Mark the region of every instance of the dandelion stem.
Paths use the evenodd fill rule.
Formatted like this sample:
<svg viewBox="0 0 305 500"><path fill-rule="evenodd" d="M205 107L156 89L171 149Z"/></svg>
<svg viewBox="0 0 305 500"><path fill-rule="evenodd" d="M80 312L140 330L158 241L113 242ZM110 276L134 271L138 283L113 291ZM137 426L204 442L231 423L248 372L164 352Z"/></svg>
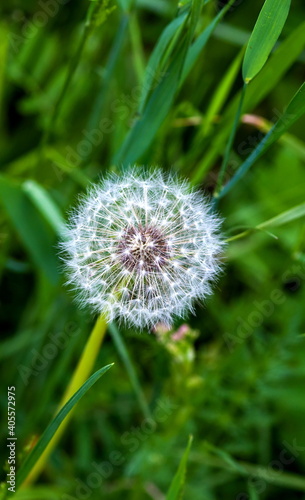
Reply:
<svg viewBox="0 0 305 500"><path fill-rule="evenodd" d="M107 324L104 315L100 315L97 320L88 339L80 359L67 388L58 407L57 411L59 411L83 384L90 375L99 352L102 343L105 336ZM73 413L73 409L64 420L54 435L49 444L37 462L24 482L24 486L27 486L35 481L43 469L51 453L56 446L64 432L70 420Z"/></svg>

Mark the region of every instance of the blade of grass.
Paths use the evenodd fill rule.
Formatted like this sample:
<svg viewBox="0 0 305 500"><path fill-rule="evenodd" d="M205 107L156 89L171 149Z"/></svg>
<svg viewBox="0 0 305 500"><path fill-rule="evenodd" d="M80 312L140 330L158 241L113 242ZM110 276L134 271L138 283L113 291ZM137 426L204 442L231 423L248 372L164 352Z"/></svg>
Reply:
<svg viewBox="0 0 305 500"><path fill-rule="evenodd" d="M278 227L292 221L305 216L305 203L302 203L260 224L254 227L227 239L226 242L231 242L242 238L250 234L256 230L265 230L269 228Z"/></svg>
<svg viewBox="0 0 305 500"><path fill-rule="evenodd" d="M222 190L219 194L219 198L221 198L229 192L232 188L246 173L259 157L263 154L287 131L305 112L305 82L298 90L294 96L283 114L260 143L249 156Z"/></svg>
<svg viewBox="0 0 305 500"><path fill-rule="evenodd" d="M50 485L45 486L37 486L28 490L20 490L15 493L14 500L59 500L59 498L64 498L65 490L64 488L54 487ZM0 497L2 500L4 499Z"/></svg>
<svg viewBox="0 0 305 500"><path fill-rule="evenodd" d="M122 337L119 331L114 322L109 324L108 328L117 350L120 356L128 374L130 381L138 401L140 407L142 411L145 418L151 418L152 415L144 395L140 384L135 370L127 349Z"/></svg>
<svg viewBox="0 0 305 500"><path fill-rule="evenodd" d="M288 38L281 43L277 50L273 53L264 67L254 80L249 83L243 106L242 113L248 112L260 103L270 92L274 88L291 66L298 58L303 50L305 42L305 22L302 22L293 32ZM208 143L208 148L204 157L197 167L192 176L192 181L195 185L200 182L206 173L212 166L222 150L228 136L229 136L232 124L240 99L240 91L228 106L224 113L219 131L211 139ZM202 144L200 150L202 156Z"/></svg>
<svg viewBox="0 0 305 500"><path fill-rule="evenodd" d="M163 70L162 61L164 59L165 53L174 37L179 35L179 28L184 25L187 17L187 13L184 13L176 18L169 24L166 27L159 38L157 43L149 59L144 77L141 96L140 98L138 110L139 114L142 114L149 93L153 87L154 80L161 76ZM169 57L170 53L166 56Z"/></svg>
<svg viewBox="0 0 305 500"><path fill-rule="evenodd" d="M153 54L149 64L149 75L146 76L144 82L144 92L141 97L140 102L140 110L143 114L131 130L118 153L113 159L112 163L117 164L123 163L128 164L135 162L149 146L167 115L170 109L177 91L191 70L218 23L235 1L231 1L225 6L204 31L188 49L195 25L196 17L193 10L193 28L189 27L188 35L176 50L175 56L159 83L144 106L152 82L158 72L162 74L161 59L171 38L177 29L183 26L182 34L185 30L184 28L186 20L181 16L174 21L162 35L156 50Z"/></svg>
<svg viewBox="0 0 305 500"><path fill-rule="evenodd" d="M49 194L43 187L33 180L29 180L24 182L22 186L24 191L28 196L39 211L44 217L46 219L57 235L62 236L64 235L65 222L61 213L58 207Z"/></svg>
<svg viewBox="0 0 305 500"><path fill-rule="evenodd" d="M147 65L142 88L142 92L139 103L138 112L141 115L149 93L153 88L154 84L153 82L160 76L164 70L166 62L173 50L174 46L175 37L179 36L179 30L185 21L188 13L184 11L170 23L166 27L159 38L157 43L154 48ZM201 4L206 5L211 0L204 0ZM191 46L189 50L193 50Z"/></svg>
<svg viewBox="0 0 305 500"><path fill-rule="evenodd" d="M269 484L277 485L282 487L291 488L295 490L305 491L305 480L302 476L282 471L280 474L269 467L265 467L261 465L257 465L245 462L235 460L230 456L232 463L219 456L213 456L212 453L207 452L206 454L202 453L191 454L189 459L193 459L197 463L203 464L209 467L216 467L226 469L232 471L233 474L237 474L243 476L253 477L264 480Z"/></svg>
<svg viewBox="0 0 305 500"><path fill-rule="evenodd" d="M123 11L128 12L130 12L134 5L136 0L118 0L118 2Z"/></svg>
<svg viewBox="0 0 305 500"><path fill-rule="evenodd" d="M54 241L53 235L48 228L27 196L20 185L9 180L0 175L0 195L2 203L10 219L26 249L39 269L44 273L50 282L55 285L59 280L58 263L53 249Z"/></svg>
<svg viewBox="0 0 305 500"><path fill-rule="evenodd" d="M89 337L88 338L80 358L63 396L59 406L59 412L75 393L79 390L90 374L92 370L105 336L107 323L103 313L97 319ZM50 454L59 441L67 426L72 415L72 409L70 409L68 414L54 434L37 461L28 471L25 481L26 486L30 484L38 477L44 466Z"/></svg>
<svg viewBox="0 0 305 500"><path fill-rule="evenodd" d="M281 0L279 3L278 0L265 0L265 1L251 35L247 47L243 64L242 71L244 82L247 84L258 74L265 64L285 24L290 8L291 0Z"/></svg>
<svg viewBox="0 0 305 500"><path fill-rule="evenodd" d="M298 155L300 159L305 160L305 143L300 139L291 134L286 132L279 138L279 142L288 146ZM270 131L274 124L263 117L262 116L245 114L242 119L243 123L250 124L252 125L265 134L266 134Z"/></svg>
<svg viewBox="0 0 305 500"><path fill-rule="evenodd" d="M38 442L22 464L17 475L16 488L20 487L34 466L37 461L52 439L54 435L64 420L73 408L86 393L97 381L101 376L113 366L113 363L112 363L96 371L75 393L68 401L58 413L54 419L50 423L41 436Z"/></svg>
<svg viewBox="0 0 305 500"><path fill-rule="evenodd" d="M188 48L190 44L199 15L200 5L200 0L193 0L190 12L183 25L185 27L178 39L175 48L175 52L166 74L162 78L150 97L144 109L141 117L137 120L127 136L120 149L111 162L117 164L123 164L125 167L137 161L151 143L158 130L168 113L174 100L179 83Z"/></svg>
<svg viewBox="0 0 305 500"><path fill-rule="evenodd" d="M137 14L134 10L130 15L129 26L129 32L132 49L133 60L134 62L134 67L137 77L138 81L141 82L143 78L145 70L145 59L142 41L141 38L141 33L138 19Z"/></svg>
<svg viewBox="0 0 305 500"><path fill-rule="evenodd" d="M122 18L118 29L106 64L104 73L101 80L98 94L93 103L91 111L85 128L90 131L98 128L101 117L104 107L108 92L111 87L110 85L113 74L118 62L126 36L128 24L129 16L125 14ZM82 163L86 163L92 154L82 154Z"/></svg>
<svg viewBox="0 0 305 500"><path fill-rule="evenodd" d="M66 173L78 184L83 187L86 187L92 180L84 174L77 166L72 163L57 150L49 146L45 148L45 157L52 162L56 175L61 181L62 172ZM37 162L38 154L38 150L36 148L30 152L25 154L14 160L6 165L6 169L12 177L17 177L26 174L28 177L34 169L34 167Z"/></svg>
<svg viewBox="0 0 305 500"><path fill-rule="evenodd" d="M82 35L75 53L71 59L68 68L64 84L53 108L50 118L49 123L44 132L41 143L41 149L48 144L51 134L53 131L64 99L71 82L79 63L86 43L93 29L100 23L99 19L103 18L103 9L105 9L105 19L107 16L107 5L105 5L99 0L95 0L90 3L89 6L83 31ZM110 8L108 12L112 12Z"/></svg>
<svg viewBox="0 0 305 500"><path fill-rule="evenodd" d="M230 468L237 471L241 473L245 473L245 470L239 462L232 458L232 456L228 453L222 449L213 445L213 444L206 441L205 443L204 441L204 450L217 456L222 459L225 463L229 465Z"/></svg>
<svg viewBox="0 0 305 500"><path fill-rule="evenodd" d="M4 23L0 23L0 35L1 33L0 42L0 129L3 135L4 131L4 127L5 111L4 109L5 105L4 91L5 87L5 82L6 66L8 49L9 31L7 25Z"/></svg>
<svg viewBox="0 0 305 500"><path fill-rule="evenodd" d="M216 90L213 95L207 110L205 114L205 117L202 128L202 136L204 137L210 133L211 129L213 120L215 116L219 113L227 98L231 90L238 73L244 53L244 47L243 49L239 52L223 78L219 84Z"/></svg>
<svg viewBox="0 0 305 500"><path fill-rule="evenodd" d="M181 78L180 85L181 86L194 66L207 42L218 24L230 8L234 4L235 0L230 0L226 6L218 13L212 21L205 29L197 38L190 48L187 55Z"/></svg>
<svg viewBox="0 0 305 500"><path fill-rule="evenodd" d="M181 498L182 491L185 483L186 471L187 463L193 438L194 437L190 436L189 437L188 443L180 462L177 472L173 479L169 489L166 496L166 500L177 500Z"/></svg>
<svg viewBox="0 0 305 500"><path fill-rule="evenodd" d="M218 197L220 189L223 183L231 152L237 129L240 121L241 113L244 100L247 87L245 83L241 93L239 105L237 109L233 124L229 138L225 150L225 152L220 170L215 189L214 193L214 197Z"/></svg>

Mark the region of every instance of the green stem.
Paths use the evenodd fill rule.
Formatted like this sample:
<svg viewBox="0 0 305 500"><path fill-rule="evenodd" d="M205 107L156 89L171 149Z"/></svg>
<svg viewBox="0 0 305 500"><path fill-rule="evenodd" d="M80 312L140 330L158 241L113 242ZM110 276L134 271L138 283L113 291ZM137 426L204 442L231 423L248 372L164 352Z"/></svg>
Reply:
<svg viewBox="0 0 305 500"><path fill-rule="evenodd" d="M138 401L140 407L146 419L147 418L151 418L152 415L144 395L136 373L126 347L122 338L119 331L114 322L109 325L108 329L120 356L124 364L130 380L132 386Z"/></svg>
<svg viewBox="0 0 305 500"><path fill-rule="evenodd" d="M239 123L243 105L247 84L244 84L242 90L238 108L236 112L232 129L226 147L225 152L222 163L213 197L217 198L223 183L230 156L237 129Z"/></svg>
<svg viewBox="0 0 305 500"><path fill-rule="evenodd" d="M220 468L228 470L232 472L232 474L258 478L271 484L289 488L298 490L305 491L305 479L298 475L287 472L280 471L282 472L275 471L270 467L263 466L241 461L235 461L231 464L221 458L203 454L194 453L190 455L190 459L207 466Z"/></svg>

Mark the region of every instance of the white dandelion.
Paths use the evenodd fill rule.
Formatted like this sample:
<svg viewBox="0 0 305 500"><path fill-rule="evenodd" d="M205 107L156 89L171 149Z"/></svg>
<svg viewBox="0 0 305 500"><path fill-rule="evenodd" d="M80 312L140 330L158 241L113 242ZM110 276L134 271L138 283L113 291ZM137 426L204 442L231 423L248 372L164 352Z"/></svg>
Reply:
<svg viewBox="0 0 305 500"><path fill-rule="evenodd" d="M222 246L219 230L220 220L212 212L208 203L201 193L192 189L186 181L182 181L171 175L166 176L158 170L144 170L136 166L120 176L111 174L100 183L90 188L76 209L72 212L62 247L68 272L68 281L78 292L78 299L82 305L89 304L95 312L104 313L110 322L115 318L140 328L151 327L161 322L171 326L174 316L182 317L189 311L194 311L194 303L211 293L211 285L219 271L219 256Z"/></svg>

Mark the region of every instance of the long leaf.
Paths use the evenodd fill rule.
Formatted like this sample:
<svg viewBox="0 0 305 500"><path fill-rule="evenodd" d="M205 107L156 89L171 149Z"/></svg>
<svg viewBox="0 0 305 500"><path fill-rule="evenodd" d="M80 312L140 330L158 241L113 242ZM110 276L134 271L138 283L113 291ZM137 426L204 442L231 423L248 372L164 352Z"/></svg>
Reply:
<svg viewBox="0 0 305 500"><path fill-rule="evenodd" d="M181 38L186 30L181 30L175 49L175 55L167 69L166 73L152 93L145 106L142 115L132 128L122 146L113 159L113 164L131 164L138 160L151 144L154 138L167 115L173 103L177 91L189 73L214 30L216 26L220 21L225 13L235 1L231 0L214 19L204 31L189 48L189 46L197 19L199 4L194 2L190 17L190 23L187 34L182 41ZM143 101L146 97L146 93L141 101L143 107ZM186 22L185 20L181 26L184 27ZM153 68L157 65L154 62Z"/></svg>
<svg viewBox="0 0 305 500"><path fill-rule="evenodd" d="M54 245L54 239L53 235L25 193L20 185L9 180L3 176L0 176L0 197L3 205L24 246L31 257L38 267L47 277L51 283L56 284L59 278L58 263L53 249Z"/></svg>
<svg viewBox="0 0 305 500"><path fill-rule="evenodd" d="M234 241L242 238L248 235L255 230L265 230L267 229L281 226L289 222L296 220L300 218L305 217L305 203L302 203L264 222L259 224L253 228L247 230L234 236L233 236L226 240L228 242Z"/></svg>
<svg viewBox="0 0 305 500"><path fill-rule="evenodd" d="M207 110L205 114L204 121L202 128L203 136L207 135L210 131L212 127L213 118L219 113L223 106L231 90L238 73L244 53L244 48L242 48L235 58L232 63L229 67L226 73L220 82L214 93Z"/></svg>
<svg viewBox="0 0 305 500"><path fill-rule="evenodd" d="M246 173L259 157L269 149L271 145L275 143L305 112L305 82L299 89L294 96L283 114L273 127L236 172L232 178L222 190L219 195L220 198L224 196Z"/></svg>
<svg viewBox="0 0 305 500"><path fill-rule="evenodd" d="M247 83L253 79L260 71L266 62L282 30L287 18L290 8L291 0L266 0L262 8L248 43L243 64L242 72L245 83Z"/></svg>
<svg viewBox="0 0 305 500"><path fill-rule="evenodd" d="M27 180L23 185L23 189L36 207L45 218L54 230L57 235L63 235L65 226L64 220L60 211L58 207L49 194L43 187L36 182L32 180Z"/></svg>
<svg viewBox="0 0 305 500"><path fill-rule="evenodd" d="M38 442L21 466L17 475L16 485L17 489L23 482L51 440L56 431L70 411L103 374L110 369L113 364L114 363L107 365L94 373L69 400L50 423L40 438Z"/></svg>
<svg viewBox="0 0 305 500"><path fill-rule="evenodd" d="M234 4L235 0L230 0L226 6L219 12L211 22L205 29L198 37L195 41L190 48L187 55L185 64L184 66L181 80L180 85L183 83L198 59L202 51L213 32L226 13L231 7Z"/></svg>
<svg viewBox="0 0 305 500"><path fill-rule="evenodd" d="M98 128L108 94L111 87L110 83L121 53L127 31L128 23L128 15L123 15L116 33L114 41L106 63L105 69L103 73L100 77L99 90L97 95L93 102L89 117L87 121L86 128L89 131ZM85 155L84 153L82 160L86 159L91 154Z"/></svg>
<svg viewBox="0 0 305 500"><path fill-rule="evenodd" d="M162 59L164 56L165 52L173 38L179 33L179 29L185 21L188 13L183 13L183 14L174 19L170 24L166 26L159 39L152 53L148 62L144 78L140 100L139 105L138 112L142 113L145 104L149 93L152 88L155 79L161 74L162 70Z"/></svg>
<svg viewBox="0 0 305 500"><path fill-rule="evenodd" d="M243 113L248 112L258 105L271 91L278 83L294 62L295 62L302 52L305 44L305 22L302 22L287 39L283 41L274 53L270 57L268 61L264 67L254 80L249 83L242 110ZM195 184L201 181L204 175L212 166L222 150L230 133L233 120L240 101L240 91L228 106L224 113L221 126L208 143L208 148L201 163L198 166L192 177L192 182Z"/></svg>
<svg viewBox="0 0 305 500"><path fill-rule="evenodd" d="M153 92L144 109L143 114L133 127L128 135L121 148L113 160L114 164L122 164L126 166L135 162L145 151L148 148L162 123L167 115L172 104L178 87L186 55L198 16L200 4L199 0L192 1L192 7L189 15L186 19L185 24L188 20L188 29L182 31L178 38L173 59L167 70L166 74Z"/></svg>
<svg viewBox="0 0 305 500"><path fill-rule="evenodd" d="M257 226L257 229L263 229L275 227L278 227L292 221L305 216L305 203L296 206L262 223Z"/></svg>
<svg viewBox="0 0 305 500"><path fill-rule="evenodd" d="M189 437L188 443L180 462L177 472L173 479L168 492L166 496L166 500L177 500L181 497L181 493L185 483L186 469L190 450L193 438L194 437L190 436Z"/></svg>

